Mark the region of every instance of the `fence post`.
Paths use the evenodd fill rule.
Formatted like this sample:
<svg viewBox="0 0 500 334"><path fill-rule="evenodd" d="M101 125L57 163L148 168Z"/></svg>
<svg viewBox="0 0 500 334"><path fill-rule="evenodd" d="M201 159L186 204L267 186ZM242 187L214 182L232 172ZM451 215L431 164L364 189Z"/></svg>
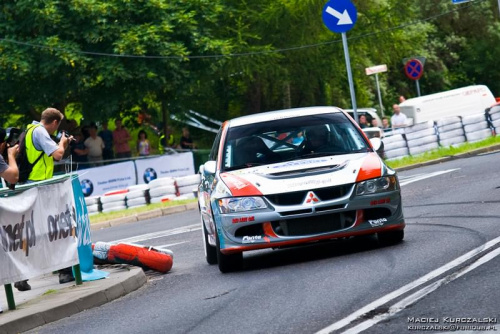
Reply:
<svg viewBox="0 0 500 334"><path fill-rule="evenodd" d="M16 308L13 292L12 285L10 284L5 284L4 286L6 294L8 305L9 310L15 310Z"/></svg>
<svg viewBox="0 0 500 334"><path fill-rule="evenodd" d="M75 275L75 279L76 285L82 285L82 277L81 273L80 266L78 263L77 265L73 266L73 270Z"/></svg>

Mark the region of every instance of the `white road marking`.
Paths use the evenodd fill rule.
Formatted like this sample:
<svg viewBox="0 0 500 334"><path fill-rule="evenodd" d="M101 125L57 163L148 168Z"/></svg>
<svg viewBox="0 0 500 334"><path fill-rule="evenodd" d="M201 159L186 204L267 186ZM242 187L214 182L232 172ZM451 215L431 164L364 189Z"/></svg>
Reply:
<svg viewBox="0 0 500 334"><path fill-rule="evenodd" d="M129 238L114 241L111 243L133 243L159 238L191 232L201 230L200 223L183 227L151 233L136 236Z"/></svg>
<svg viewBox="0 0 500 334"><path fill-rule="evenodd" d="M493 259L500 254L500 248L497 249L487 254L460 271L451 274L416 292L390 307L386 313L375 316L374 318L366 321L342 333L345 334L356 334L361 332L386 319L403 310L407 307L412 305L445 284L449 283L471 271L483 264Z"/></svg>
<svg viewBox="0 0 500 334"><path fill-rule="evenodd" d="M174 243L164 245L156 246L153 247L155 248L166 248L182 244L192 242L190 241L184 241L180 242Z"/></svg>
<svg viewBox="0 0 500 334"><path fill-rule="evenodd" d="M455 171L460 169L461 168L457 168L455 169L451 169L443 171L433 172L435 173L423 174L419 174L405 178L400 179L400 185L402 186L415 182L429 178L441 175Z"/></svg>
<svg viewBox="0 0 500 334"><path fill-rule="evenodd" d="M323 334L330 333L337 330L342 329L361 317L383 305L384 305L410 291L436 278L446 272L457 267L481 253L486 252L500 243L500 237L497 237L450 262L412 282L378 299L346 317L317 332L317 334ZM468 267L463 273L460 271L454 274L460 274L460 276L497 256L500 250L496 250L478 260ZM439 281L423 288L399 303L412 298L416 298L421 294L429 290L428 294L433 291L431 287ZM397 303L394 305L400 307L404 304ZM421 297L412 301L414 302L421 298ZM405 307L409 305L408 303ZM368 322L373 320L368 320Z"/></svg>

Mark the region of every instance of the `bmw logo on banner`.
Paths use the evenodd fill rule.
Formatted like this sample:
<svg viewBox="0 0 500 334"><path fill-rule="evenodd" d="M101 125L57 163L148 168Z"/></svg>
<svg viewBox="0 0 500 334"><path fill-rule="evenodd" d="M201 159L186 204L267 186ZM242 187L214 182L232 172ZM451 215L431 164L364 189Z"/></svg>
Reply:
<svg viewBox="0 0 500 334"><path fill-rule="evenodd" d="M93 193L94 189L93 185L91 181L87 179L85 179L80 182L80 183L84 196L87 197L91 195Z"/></svg>
<svg viewBox="0 0 500 334"><path fill-rule="evenodd" d="M144 174L143 178L145 183L147 184L152 181L156 179L157 178L157 174L155 170L152 168L147 168L144 173Z"/></svg>

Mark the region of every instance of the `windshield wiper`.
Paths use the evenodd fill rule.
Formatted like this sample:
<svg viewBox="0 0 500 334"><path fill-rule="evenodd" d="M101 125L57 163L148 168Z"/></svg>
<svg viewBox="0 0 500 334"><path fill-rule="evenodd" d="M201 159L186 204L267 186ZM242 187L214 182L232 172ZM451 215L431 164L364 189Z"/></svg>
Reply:
<svg viewBox="0 0 500 334"><path fill-rule="evenodd" d="M354 150L347 153L358 153L371 152L373 151L369 148L362 148L364 149Z"/></svg>
<svg viewBox="0 0 500 334"><path fill-rule="evenodd" d="M298 156L297 158L300 159L302 159L314 157L320 157L338 155L342 155L347 153L345 152L331 151L333 152L314 152Z"/></svg>
<svg viewBox="0 0 500 334"><path fill-rule="evenodd" d="M255 162L253 163L246 163L241 165L224 168L224 171L230 171L247 168L259 166L264 165L264 163L261 163Z"/></svg>

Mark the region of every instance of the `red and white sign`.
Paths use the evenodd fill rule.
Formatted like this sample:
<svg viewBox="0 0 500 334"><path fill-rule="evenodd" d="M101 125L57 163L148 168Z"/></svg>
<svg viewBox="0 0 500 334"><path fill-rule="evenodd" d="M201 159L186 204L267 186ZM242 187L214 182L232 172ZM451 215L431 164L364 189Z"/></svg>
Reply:
<svg viewBox="0 0 500 334"><path fill-rule="evenodd" d="M383 64L385 65L379 65L367 68L365 68L366 75L372 75L378 73L387 72L387 65Z"/></svg>

